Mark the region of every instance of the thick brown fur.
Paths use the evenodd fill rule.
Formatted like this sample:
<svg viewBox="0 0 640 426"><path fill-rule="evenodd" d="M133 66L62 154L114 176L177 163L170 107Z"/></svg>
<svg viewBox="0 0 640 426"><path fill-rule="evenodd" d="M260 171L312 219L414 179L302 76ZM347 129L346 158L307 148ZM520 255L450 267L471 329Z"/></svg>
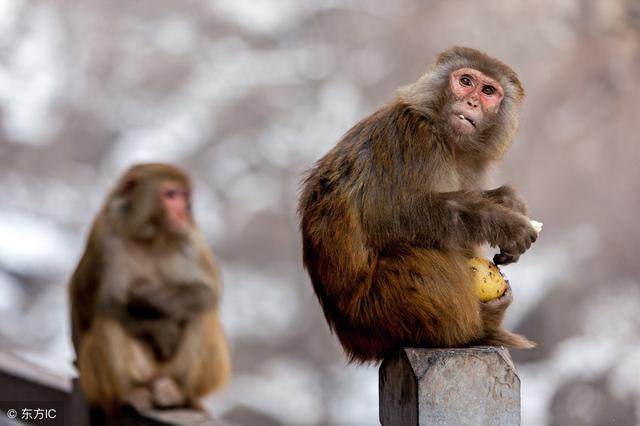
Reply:
<svg viewBox="0 0 640 426"><path fill-rule="evenodd" d="M417 82L402 89L394 100L357 124L309 171L304 183L299 205L303 243L303 259L330 327L334 330L350 359L354 361L378 361L401 347L453 347L477 344L495 344L518 348L532 347L531 341L502 329L502 317L511 300L511 292L499 299L483 305L475 293L467 262L469 257L478 254L480 245L487 243L502 249L501 264L513 261L531 245L536 235L525 216L526 206L510 187L504 186L491 191L483 189L490 165L501 158L517 130L517 116L524 92L515 72L502 63L476 50L458 47L443 52L432 67ZM452 71L464 67L473 68L499 81L505 92L500 109L477 135L467 136L452 131L443 115L450 100L449 77Z"/></svg>
<svg viewBox="0 0 640 426"><path fill-rule="evenodd" d="M81 385L89 403L113 413L126 403L139 409L177 405L198 407L200 397L222 386L229 376L230 362L227 344L218 318L219 276L213 257L196 225L190 217L188 230L181 234L168 231L166 215L159 200L160 186L167 181L177 182L190 192L190 183L186 174L173 166L162 164L141 164L133 167L127 171L107 198L92 227L84 254L70 281L72 336L76 352Z"/></svg>

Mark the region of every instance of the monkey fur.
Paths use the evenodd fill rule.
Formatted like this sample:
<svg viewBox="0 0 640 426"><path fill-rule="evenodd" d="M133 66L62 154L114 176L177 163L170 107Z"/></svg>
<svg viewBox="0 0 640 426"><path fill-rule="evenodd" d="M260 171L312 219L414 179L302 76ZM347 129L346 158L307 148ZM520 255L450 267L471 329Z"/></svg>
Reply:
<svg viewBox="0 0 640 426"><path fill-rule="evenodd" d="M526 205L511 187L505 186L492 190L483 189L491 165L502 158L517 129L518 111L525 94L515 72L501 62L470 48L454 47L440 54L435 64L415 83L400 89L395 99L355 125L308 173L304 181L299 203L304 263L327 320L351 360L359 362L378 361L402 347L454 347L482 344L522 348L533 347L532 341L502 328L503 315L512 300L510 289L502 298L483 303L477 298L467 263L470 257L478 255L480 246L486 243L501 249L494 259L497 263L512 263L535 241L537 234L528 223ZM449 114L453 103L460 102L452 93L450 78L456 70L466 69L496 81L504 93L498 110L472 126L472 134L464 134L451 127Z"/></svg>
<svg viewBox="0 0 640 426"><path fill-rule="evenodd" d="M186 174L173 166L162 164L141 164L128 170L110 194L93 224L84 253L70 281L72 337L76 352L81 386L90 404L115 413L121 405L130 405L138 409L155 407L184 406L199 407L199 398L223 385L229 376L230 362L226 340L221 327L217 308L220 288L217 266L191 216L189 200L190 183ZM185 190L187 204L183 212L186 218L184 232L170 231L168 215L160 199L162 184L172 182Z"/></svg>

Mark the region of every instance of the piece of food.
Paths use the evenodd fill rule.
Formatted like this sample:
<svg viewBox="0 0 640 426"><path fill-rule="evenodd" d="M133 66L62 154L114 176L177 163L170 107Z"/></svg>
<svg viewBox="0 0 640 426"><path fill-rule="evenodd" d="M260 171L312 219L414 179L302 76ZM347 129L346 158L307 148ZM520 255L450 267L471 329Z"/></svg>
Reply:
<svg viewBox="0 0 640 426"><path fill-rule="evenodd" d="M533 220L530 220L530 223L532 227L536 230L536 232L540 233L542 229L544 223Z"/></svg>
<svg viewBox="0 0 640 426"><path fill-rule="evenodd" d="M508 284L500 271L496 265L487 259L476 257L470 258L468 264L473 276L477 294L482 302L486 302L497 298L503 295L508 288Z"/></svg>

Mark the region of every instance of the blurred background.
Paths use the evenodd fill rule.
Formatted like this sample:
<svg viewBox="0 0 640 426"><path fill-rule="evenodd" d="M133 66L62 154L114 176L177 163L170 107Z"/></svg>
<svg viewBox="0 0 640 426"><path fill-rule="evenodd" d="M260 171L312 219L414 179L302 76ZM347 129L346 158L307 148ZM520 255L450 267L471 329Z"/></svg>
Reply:
<svg viewBox="0 0 640 426"><path fill-rule="evenodd" d="M296 202L301 175L354 124L392 97L396 87L415 81L439 51L456 44L479 48L511 65L518 72L528 94L518 136L496 175L495 184L513 183L529 201L533 217L546 225L540 239L518 264L504 268L516 294L508 325L540 343L535 350L512 353L522 379L523 419L524 425L640 425L640 269L638 212L640 208L640 4L636 1L453 1L137 0L30 1L0 0L0 349L17 353L59 374L74 375L67 313L66 284L82 250L91 221L113 181L127 167L139 161L169 161L188 169L196 180L195 214L222 266L225 287L222 305L223 320L233 348L234 376L230 386L206 402L214 414L242 424L377 425L377 367L348 365L335 337L329 331L301 263Z"/></svg>

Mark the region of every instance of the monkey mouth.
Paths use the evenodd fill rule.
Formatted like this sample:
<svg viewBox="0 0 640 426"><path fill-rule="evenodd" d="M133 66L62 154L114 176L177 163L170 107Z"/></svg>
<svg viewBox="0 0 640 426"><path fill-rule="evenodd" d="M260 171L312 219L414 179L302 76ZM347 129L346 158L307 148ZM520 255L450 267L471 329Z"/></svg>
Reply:
<svg viewBox="0 0 640 426"><path fill-rule="evenodd" d="M476 126L475 121L471 119L462 114L459 114L457 117L462 120L466 120L467 121L475 128Z"/></svg>

